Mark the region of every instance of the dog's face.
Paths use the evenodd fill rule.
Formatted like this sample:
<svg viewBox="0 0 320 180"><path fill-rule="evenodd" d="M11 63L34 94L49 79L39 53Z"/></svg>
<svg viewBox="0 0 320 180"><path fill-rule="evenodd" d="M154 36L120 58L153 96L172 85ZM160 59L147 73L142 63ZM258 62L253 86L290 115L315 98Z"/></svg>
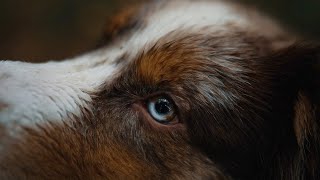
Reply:
<svg viewBox="0 0 320 180"><path fill-rule="evenodd" d="M317 178L318 157L316 132L318 131L316 102L309 97L314 96L313 64L317 57L317 48L304 45L292 45L295 38L284 31L267 18L251 10L234 4L217 1L168 1L149 5L144 8L133 8L117 16L107 30L103 45L93 52L61 62L51 62L39 64L5 61L0 62L0 177L5 179L34 178L56 179L62 178L98 179L102 178L117 179L129 178L212 179L267 179L282 178L286 179Z"/></svg>

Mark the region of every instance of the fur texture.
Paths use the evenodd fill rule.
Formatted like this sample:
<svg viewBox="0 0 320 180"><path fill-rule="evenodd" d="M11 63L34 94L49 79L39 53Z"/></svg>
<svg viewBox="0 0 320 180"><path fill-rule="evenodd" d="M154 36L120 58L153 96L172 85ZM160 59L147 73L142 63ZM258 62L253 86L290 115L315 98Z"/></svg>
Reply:
<svg viewBox="0 0 320 180"><path fill-rule="evenodd" d="M318 71L319 47L316 43L306 42L284 30L270 19L260 14L250 7L244 7L234 3L222 1L176 1L159 1L135 7L116 16L108 26L105 35L96 49L89 53L61 62L50 62L42 64L34 64L6 61L0 62L0 159L0 179L188 179L282 179L295 180L320 178L319 167L320 148L319 135L319 116ZM158 97L167 97L174 102L176 118L175 123L163 124L156 122L148 110L148 101Z"/></svg>

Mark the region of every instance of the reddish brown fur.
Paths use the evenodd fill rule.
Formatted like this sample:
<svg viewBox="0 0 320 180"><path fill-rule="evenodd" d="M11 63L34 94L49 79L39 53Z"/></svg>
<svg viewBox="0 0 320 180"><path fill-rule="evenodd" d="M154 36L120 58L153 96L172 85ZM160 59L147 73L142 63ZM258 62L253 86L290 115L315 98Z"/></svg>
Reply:
<svg viewBox="0 0 320 180"><path fill-rule="evenodd" d="M93 114L84 119L76 119L72 125L61 125L51 124L40 126L37 130L25 129L24 139L16 139L0 165L1 177L9 179L27 178L34 179L68 179L72 178L85 179L126 179L247 179L319 179L319 118L317 84L312 78L318 74L313 67L318 60L319 46L297 45L283 49L275 49L273 41L252 33L248 33L240 28L236 28L227 32L223 31L207 34L205 30L197 32L189 32L182 29L168 34L147 51L143 52L122 70L119 77L97 94L93 104ZM162 126L151 120L147 113L140 111L147 99L158 94L170 96L174 101L178 111L179 124L172 126ZM122 15L119 22L119 29L110 30L112 36L122 28L127 29L128 15Z"/></svg>

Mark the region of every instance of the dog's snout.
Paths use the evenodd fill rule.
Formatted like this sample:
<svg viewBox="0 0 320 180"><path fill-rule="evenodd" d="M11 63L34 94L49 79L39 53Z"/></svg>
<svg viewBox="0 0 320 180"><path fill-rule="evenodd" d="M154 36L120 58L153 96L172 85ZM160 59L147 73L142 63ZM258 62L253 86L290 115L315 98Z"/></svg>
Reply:
<svg viewBox="0 0 320 180"><path fill-rule="evenodd" d="M49 121L57 122L68 121L74 117L82 117L84 109L90 109L91 98L90 93L93 93L95 89L105 82L108 77L112 77L112 72L114 71L114 67L110 65L100 67L84 69L77 68L82 65L83 58L74 59L71 63L52 62L41 64L37 64L9 61L0 61L0 124L34 125L36 123L45 123Z"/></svg>

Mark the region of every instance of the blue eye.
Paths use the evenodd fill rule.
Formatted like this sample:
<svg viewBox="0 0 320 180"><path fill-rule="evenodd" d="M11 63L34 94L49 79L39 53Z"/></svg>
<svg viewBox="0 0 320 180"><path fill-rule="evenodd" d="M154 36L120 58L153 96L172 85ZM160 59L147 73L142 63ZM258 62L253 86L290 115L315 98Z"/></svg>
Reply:
<svg viewBox="0 0 320 180"><path fill-rule="evenodd" d="M170 123L175 117L176 116L175 111L174 105L172 101L167 98L163 97L159 97L149 101L147 105L150 115L158 122L164 124Z"/></svg>

